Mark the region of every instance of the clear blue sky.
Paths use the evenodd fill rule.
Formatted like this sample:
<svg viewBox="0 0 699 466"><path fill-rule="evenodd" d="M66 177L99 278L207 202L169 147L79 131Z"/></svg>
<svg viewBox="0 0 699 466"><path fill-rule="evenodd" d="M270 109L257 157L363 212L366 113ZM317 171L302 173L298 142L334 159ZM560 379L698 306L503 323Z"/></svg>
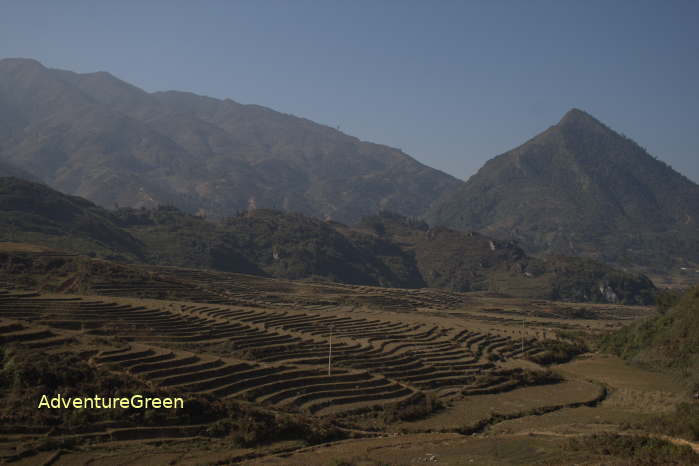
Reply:
<svg viewBox="0 0 699 466"><path fill-rule="evenodd" d="M37 1L11 0L0 3L0 56L37 58L47 66L85 72L105 70L148 91L176 89L263 105L332 126L362 139L398 147L422 162L464 179L474 173L486 160L520 144L557 121L571 107L579 107L633 139L695 181L699 181L699 1L574 1L410 1L398 0L342 1L264 0L242 1Z"/></svg>

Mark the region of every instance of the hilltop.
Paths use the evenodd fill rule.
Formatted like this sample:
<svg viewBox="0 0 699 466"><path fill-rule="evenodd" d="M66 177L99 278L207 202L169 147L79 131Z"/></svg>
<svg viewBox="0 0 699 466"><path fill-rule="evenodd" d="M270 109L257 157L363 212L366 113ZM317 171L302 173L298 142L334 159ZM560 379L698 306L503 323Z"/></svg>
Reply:
<svg viewBox="0 0 699 466"><path fill-rule="evenodd" d="M536 254L559 254L583 256L623 266L640 266L658 273L699 262L699 186L649 154L632 140L614 131L584 111L572 109L556 124L524 144L489 161L461 187L437 202L427 215L428 222L460 229L474 229L493 236L518 240L526 251Z"/></svg>
<svg viewBox="0 0 699 466"><path fill-rule="evenodd" d="M53 247L64 248L96 256L126 260L137 260L143 258L145 253L141 242L119 226L119 220L110 212L80 197L62 194L40 183L36 183L13 177L0 177L0 236L3 240L41 244Z"/></svg>
<svg viewBox="0 0 699 466"><path fill-rule="evenodd" d="M397 245L371 241L366 243L349 238L337 231L333 224L302 215L264 209L258 209L214 222L168 207L160 207L152 210L121 209L115 213L124 228L143 242L148 250L147 262L154 264L202 268L292 279L309 279L381 286L418 287L423 285ZM393 266L386 265L378 253L382 247L385 253L397 257L397 263ZM402 263L408 270L403 273L398 269Z"/></svg>

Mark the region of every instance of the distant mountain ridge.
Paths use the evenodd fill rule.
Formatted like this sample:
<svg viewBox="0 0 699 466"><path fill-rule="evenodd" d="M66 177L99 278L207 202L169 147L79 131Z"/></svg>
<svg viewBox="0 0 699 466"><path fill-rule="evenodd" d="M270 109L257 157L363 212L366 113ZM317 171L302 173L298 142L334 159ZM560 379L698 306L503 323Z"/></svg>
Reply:
<svg viewBox="0 0 699 466"><path fill-rule="evenodd" d="M462 186L435 203L426 216L431 223L462 229L474 229L497 237L516 238L525 249L534 253L581 255L620 265L639 265L661 268L699 261L699 186L649 154L633 141L615 132L585 112L573 108L559 122L524 144L489 161Z"/></svg>
<svg viewBox="0 0 699 466"><path fill-rule="evenodd" d="M478 233L432 228L422 221L387 212L367 217L355 227L293 213L256 209L214 222L163 205L151 210L127 208L109 211L79 197L65 195L44 185L15 178L0 178L0 240L43 245L123 262L210 269L290 279L306 279L400 288L439 288L457 291L488 291L511 296L565 300L644 304L652 302L655 292L653 283L643 275L624 272L594 261L567 257L538 258L527 255L511 241L498 241Z"/></svg>
<svg viewBox="0 0 699 466"><path fill-rule="evenodd" d="M171 204L190 212L200 212L216 216L230 216L254 203L257 207L299 212L323 218L328 217L350 223L384 208L408 215L422 215L433 201L463 182L422 164L397 149L361 141L329 127L262 107L175 91L148 93L105 72L81 74L46 68L37 61L25 59L0 59L0 159L28 172L63 192L79 195L108 208L116 204L135 207Z"/></svg>

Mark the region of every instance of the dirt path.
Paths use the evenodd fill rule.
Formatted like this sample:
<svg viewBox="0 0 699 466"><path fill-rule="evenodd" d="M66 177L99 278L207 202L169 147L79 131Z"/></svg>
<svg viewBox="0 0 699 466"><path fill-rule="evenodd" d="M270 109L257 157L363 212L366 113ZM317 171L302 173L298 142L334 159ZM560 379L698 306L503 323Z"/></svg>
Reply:
<svg viewBox="0 0 699 466"><path fill-rule="evenodd" d="M694 442L686 440L681 438L673 437L657 434L651 434L651 436L663 439L669 441L674 444L682 446L684 445L688 446L694 450L699 455L699 442Z"/></svg>

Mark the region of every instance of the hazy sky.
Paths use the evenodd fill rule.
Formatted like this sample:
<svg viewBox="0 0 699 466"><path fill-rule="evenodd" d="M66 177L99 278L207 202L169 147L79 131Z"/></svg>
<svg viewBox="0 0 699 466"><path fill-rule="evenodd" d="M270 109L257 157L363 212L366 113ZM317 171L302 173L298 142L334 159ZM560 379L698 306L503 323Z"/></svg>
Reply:
<svg viewBox="0 0 699 466"><path fill-rule="evenodd" d="M489 158L513 148L553 124L571 107L579 107L631 138L693 180L699 182L699 1L530 1L407 1L403 0L339 1L103 1L0 1L0 56L37 58L47 66L83 72L105 70L148 91L176 89L266 106L326 124L362 139L398 147L420 161L461 178L469 177Z"/></svg>

